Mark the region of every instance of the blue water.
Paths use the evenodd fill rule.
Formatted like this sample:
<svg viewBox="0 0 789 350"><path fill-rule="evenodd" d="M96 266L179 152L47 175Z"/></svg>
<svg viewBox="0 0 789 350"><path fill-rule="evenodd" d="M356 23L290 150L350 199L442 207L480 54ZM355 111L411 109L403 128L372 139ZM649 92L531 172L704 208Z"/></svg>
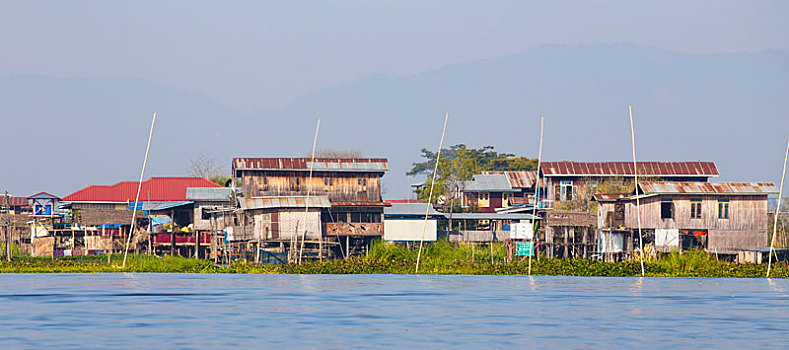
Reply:
<svg viewBox="0 0 789 350"><path fill-rule="evenodd" d="M606 278L501 276L307 275L109 274L0 274L0 349L19 348L349 348L529 348L789 348L789 281L760 279Z"/></svg>

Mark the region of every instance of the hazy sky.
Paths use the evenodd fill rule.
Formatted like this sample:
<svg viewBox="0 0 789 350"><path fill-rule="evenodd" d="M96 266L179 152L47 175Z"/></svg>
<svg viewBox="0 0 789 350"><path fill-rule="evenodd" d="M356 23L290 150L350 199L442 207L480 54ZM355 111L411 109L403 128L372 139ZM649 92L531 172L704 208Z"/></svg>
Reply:
<svg viewBox="0 0 789 350"><path fill-rule="evenodd" d="M137 77L175 88L202 93L243 114L283 106L311 91L332 86L372 73L413 74L452 63L502 56L545 44L629 43L672 50L698 52L745 51L768 49L789 50L789 1L545 1L540 3L521 1L278 1L187 1L5 1L0 4L0 75L33 74L61 77Z"/></svg>

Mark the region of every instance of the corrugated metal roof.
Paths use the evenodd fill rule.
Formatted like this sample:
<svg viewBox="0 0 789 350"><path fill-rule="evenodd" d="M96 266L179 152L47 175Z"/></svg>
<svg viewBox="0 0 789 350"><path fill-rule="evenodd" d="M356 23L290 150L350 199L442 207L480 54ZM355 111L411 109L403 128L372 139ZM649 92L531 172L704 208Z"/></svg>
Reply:
<svg viewBox="0 0 789 350"><path fill-rule="evenodd" d="M0 206L8 205L13 206L25 206L28 204L27 199L26 197L19 197L11 195L7 196L7 200L6 195L2 194L1 196L0 194Z"/></svg>
<svg viewBox="0 0 789 350"><path fill-rule="evenodd" d="M392 206L384 208L384 216L419 216L424 217L429 207L429 216L439 216L444 214L437 211L433 208L432 204L424 203L392 203Z"/></svg>
<svg viewBox="0 0 789 350"><path fill-rule="evenodd" d="M462 220L531 220L535 217L530 214L520 213L507 213L509 214L501 213L453 213L452 216L453 219ZM442 214L447 218L449 218L449 213ZM540 217L536 216L537 220Z"/></svg>
<svg viewBox="0 0 789 350"><path fill-rule="evenodd" d="M481 174L504 174L508 179L512 188L528 188L533 187L537 180L537 171L485 171Z"/></svg>
<svg viewBox="0 0 789 350"><path fill-rule="evenodd" d="M543 162L541 170L544 176L630 176L634 175L633 166L633 162L578 162L562 161L560 162ZM691 161L675 162L660 162L651 161L647 162L638 162L639 175L650 176L668 177L675 176L692 176L705 177L718 176L719 174L714 162Z"/></svg>
<svg viewBox="0 0 789 350"><path fill-rule="evenodd" d="M390 206L391 203L380 201L381 202L367 201L331 201L331 205L334 207L342 206L351 207L357 207L374 206L383 207Z"/></svg>
<svg viewBox="0 0 789 350"><path fill-rule="evenodd" d="M308 201L306 196L271 196L267 197L240 198L239 201L241 208L246 210L253 209L293 208L306 208ZM311 196L309 199L309 207L314 208L328 208L332 206L327 196Z"/></svg>
<svg viewBox="0 0 789 350"><path fill-rule="evenodd" d="M46 192L42 192L26 197L29 199L56 199L60 200L60 198L56 196Z"/></svg>
<svg viewBox="0 0 789 350"><path fill-rule="evenodd" d="M142 183L140 194L139 202L150 201L186 201L186 189L190 187L196 188L201 187L206 188L211 188L222 187L205 178L189 177L152 177ZM71 194L63 198L64 201L73 202L134 202L137 192L138 182L132 181L123 181L110 186L100 185L92 185Z"/></svg>
<svg viewBox="0 0 789 350"><path fill-rule="evenodd" d="M516 188L529 188L534 186L537 181L537 171L508 171L504 173L510 181L511 187Z"/></svg>
<svg viewBox="0 0 789 350"><path fill-rule="evenodd" d="M314 164L310 158L233 158L233 165L235 169L260 170L272 170L309 171L311 164L314 171L332 171L355 172L384 172L389 170L388 165L388 160L384 158L316 158Z"/></svg>
<svg viewBox="0 0 789 350"><path fill-rule="evenodd" d="M211 188L196 188L190 187L186 189L186 199L193 201L228 201L233 192L232 188L223 187Z"/></svg>
<svg viewBox="0 0 789 350"><path fill-rule="evenodd" d="M164 210L194 203L190 201L158 201L156 202L141 202L143 207L138 210L152 211Z"/></svg>
<svg viewBox="0 0 789 350"><path fill-rule="evenodd" d="M638 184L643 194L670 194L674 193L679 194L721 194L750 195L757 194L762 195L777 194L778 190L774 183L758 183L754 182L748 183L732 183L724 182L716 183L694 182L642 182Z"/></svg>
<svg viewBox="0 0 789 350"><path fill-rule="evenodd" d="M614 194L598 193L593 195L593 199L600 202L601 200L602 202L609 201L615 201L620 199L629 197L631 195L629 194Z"/></svg>
<svg viewBox="0 0 789 350"><path fill-rule="evenodd" d="M464 182L463 192L516 192L512 188L509 180L505 174L477 174L472 177L472 180Z"/></svg>

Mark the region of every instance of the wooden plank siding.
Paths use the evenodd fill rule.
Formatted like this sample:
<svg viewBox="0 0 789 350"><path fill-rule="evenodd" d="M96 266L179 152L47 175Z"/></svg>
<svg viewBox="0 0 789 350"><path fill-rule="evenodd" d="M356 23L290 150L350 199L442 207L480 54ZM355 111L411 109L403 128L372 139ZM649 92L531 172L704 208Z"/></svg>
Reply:
<svg viewBox="0 0 789 350"><path fill-rule="evenodd" d="M376 173L365 173L315 172L310 180L308 173L301 171L288 172L284 171L249 170L237 170L244 194L248 197L269 196L306 196L308 191L313 195L327 195L332 202L381 202L380 187L380 175ZM326 185L327 179L330 184Z"/></svg>
<svg viewBox="0 0 789 350"><path fill-rule="evenodd" d="M736 230L767 230L767 196L731 195L678 195L660 195L640 199L641 220L643 228L683 229ZM625 225L630 228L638 228L637 222L635 200L630 200L626 203L625 216ZM661 198L672 198L674 207L673 219L661 219ZM691 218L690 198L702 198L702 218L696 219ZM718 219L718 200L722 198L729 199L729 219Z"/></svg>
<svg viewBox="0 0 789 350"><path fill-rule="evenodd" d="M640 204L642 228L647 230L662 229L670 229L707 230L708 234L707 251L725 254L732 254L741 249L765 247L768 243L767 222L767 195L681 195L673 194L671 195L659 195L641 199ZM638 226L634 199L626 202L625 219L625 225L631 229L637 229ZM674 210L673 219L661 219L661 198L672 198ZM718 219L718 200L722 198L729 199L729 219ZM701 218L691 218L691 198L701 198L702 208Z"/></svg>

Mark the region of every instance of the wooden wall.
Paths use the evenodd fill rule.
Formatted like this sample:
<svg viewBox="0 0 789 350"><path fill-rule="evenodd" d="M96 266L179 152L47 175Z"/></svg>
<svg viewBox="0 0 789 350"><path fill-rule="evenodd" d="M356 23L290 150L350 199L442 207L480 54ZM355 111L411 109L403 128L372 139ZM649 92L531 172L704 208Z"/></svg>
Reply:
<svg viewBox="0 0 789 350"><path fill-rule="evenodd" d="M254 239L267 240L289 240L296 236L301 238L306 228L307 231L306 236L307 240L317 240L322 235L321 214L320 209L316 208L311 208L306 214L305 220L305 210L301 209L272 211L254 210L252 214L254 227L253 232Z"/></svg>
<svg viewBox="0 0 789 350"><path fill-rule="evenodd" d="M239 175L244 194L248 197L265 196L306 196L308 191L313 195L327 195L331 201L348 202L381 202L380 183L380 173L336 173L315 172L310 180L308 172L259 171L247 170L241 170ZM326 185L326 179L330 179L331 185Z"/></svg>
<svg viewBox="0 0 789 350"><path fill-rule="evenodd" d="M641 220L643 228L690 229L731 230L767 230L767 195L762 196L690 195L677 194L675 195L656 196L640 199ZM630 228L638 228L636 215L635 200L627 201L625 212L625 225ZM673 198L674 210L674 219L660 219L661 201L665 197ZM690 198L702 198L702 217L698 219L691 219ZM718 219L718 198L726 198L730 200L729 213L729 219Z"/></svg>
<svg viewBox="0 0 789 350"><path fill-rule="evenodd" d="M768 238L768 233L766 229L764 230L710 230L708 234L708 246L707 251L711 253L715 253L732 254L741 249L748 248L761 248L769 245Z"/></svg>

